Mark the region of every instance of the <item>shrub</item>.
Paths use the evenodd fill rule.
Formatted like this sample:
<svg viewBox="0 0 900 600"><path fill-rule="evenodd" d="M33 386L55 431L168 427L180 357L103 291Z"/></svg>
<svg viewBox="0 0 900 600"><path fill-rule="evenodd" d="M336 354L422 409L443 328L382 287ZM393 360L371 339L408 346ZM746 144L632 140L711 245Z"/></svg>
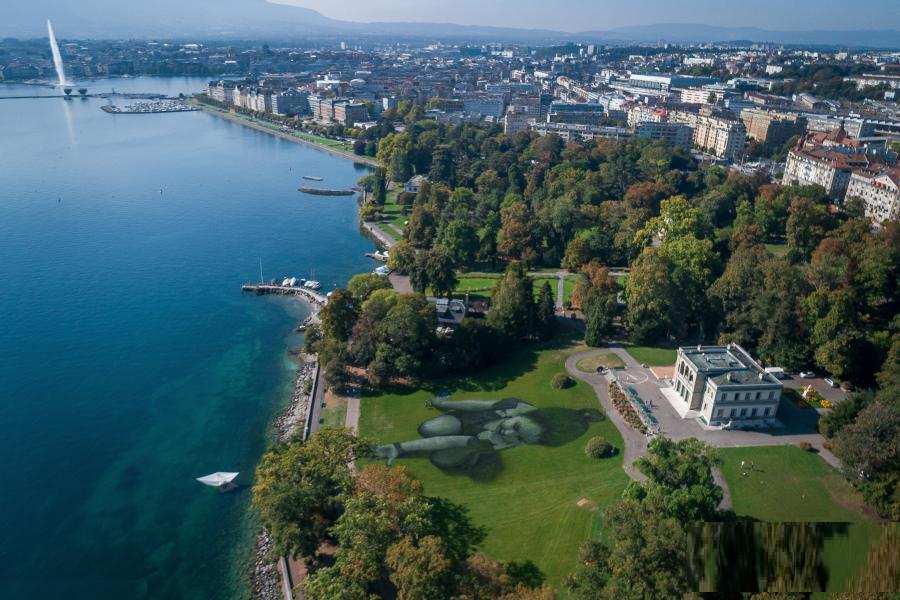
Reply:
<svg viewBox="0 0 900 600"><path fill-rule="evenodd" d="M585 452L587 456L598 459L613 456L614 448L603 436L595 436L588 441L585 448Z"/></svg>
<svg viewBox="0 0 900 600"><path fill-rule="evenodd" d="M564 373L558 373L552 378L551 384L554 389L562 389L569 388L575 385L575 381L571 377Z"/></svg>
<svg viewBox="0 0 900 600"><path fill-rule="evenodd" d="M797 446L802 450L807 451L811 451L812 449L812 445L810 442L806 441L802 441L797 444Z"/></svg>

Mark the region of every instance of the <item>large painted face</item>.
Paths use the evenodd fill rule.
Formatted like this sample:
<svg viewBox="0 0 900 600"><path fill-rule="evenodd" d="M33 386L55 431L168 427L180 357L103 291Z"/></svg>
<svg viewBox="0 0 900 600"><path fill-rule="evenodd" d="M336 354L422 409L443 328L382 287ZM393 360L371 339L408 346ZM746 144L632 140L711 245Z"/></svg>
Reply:
<svg viewBox="0 0 900 600"><path fill-rule="evenodd" d="M516 416L503 420L500 426L499 433L505 439L511 441L516 440L520 443L527 444L535 444L539 442L543 429L537 422L525 416Z"/></svg>

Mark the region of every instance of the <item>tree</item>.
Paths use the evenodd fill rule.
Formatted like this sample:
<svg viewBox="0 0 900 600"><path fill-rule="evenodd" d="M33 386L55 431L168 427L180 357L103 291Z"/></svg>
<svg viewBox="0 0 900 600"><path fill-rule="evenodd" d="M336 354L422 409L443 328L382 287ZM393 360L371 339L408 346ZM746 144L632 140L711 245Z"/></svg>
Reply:
<svg viewBox="0 0 900 600"><path fill-rule="evenodd" d="M497 246L497 252L509 259L526 261L533 260L537 254L533 246L534 241L530 230L529 223L531 219L530 211L525 203L517 201L505 206L501 211L501 229Z"/></svg>
<svg viewBox="0 0 900 600"><path fill-rule="evenodd" d="M426 536L417 541L408 536L391 545L388 551L385 563L391 571L390 580L397 588L399 600L427 600L448 597L451 587L452 565L450 560L445 557L445 551L439 538L432 536Z"/></svg>
<svg viewBox="0 0 900 600"><path fill-rule="evenodd" d="M349 466L356 458L366 455L370 448L369 442L358 438L348 430L340 428L325 428L312 435L306 443L298 438L274 446L263 456L256 472L256 482L253 487L253 506L259 513L263 524L271 534L275 550L280 555L311 557L326 537L328 528L338 515L342 494L353 487L353 473Z"/></svg>
<svg viewBox="0 0 900 600"><path fill-rule="evenodd" d="M370 598L375 589L384 588L389 580L397 589L399 599L449 598L457 593L459 582L467 579L472 548L484 539L484 531L472 525L465 509L446 500L424 496L421 483L412 478L405 467L388 467L370 464L363 468L352 493L345 501L343 514L331 530L339 542L334 565L319 570L309 576L304 584L304 591L311 600L331 598Z"/></svg>
<svg viewBox="0 0 900 600"><path fill-rule="evenodd" d="M545 340L552 338L556 327L556 306L555 297L550 285L549 281L545 281L541 287L539 298L535 310L535 331L540 339Z"/></svg>
<svg viewBox="0 0 900 600"><path fill-rule="evenodd" d="M634 242L639 245L649 244L654 239L664 243L668 241L689 235L699 239L706 237L709 226L698 209L692 207L684 196L678 195L661 201L660 215L649 220L643 229L637 232Z"/></svg>
<svg viewBox="0 0 900 600"><path fill-rule="evenodd" d="M325 337L345 343L350 337L354 325L358 317L359 305L357 299L347 289L339 288L333 292L326 304L319 313L321 324L321 329Z"/></svg>
<svg viewBox="0 0 900 600"><path fill-rule="evenodd" d="M504 275L492 293L491 308L487 316L488 324L497 331L510 339L517 340L527 338L532 334L533 324L533 303L532 281L527 275L523 267L518 264L512 264L507 269Z"/></svg>
<svg viewBox="0 0 900 600"><path fill-rule="evenodd" d="M609 539L614 540L612 548L596 542L589 542L583 546L575 572L565 582L566 587L575 599L642 600L650 598L680 598L698 589L697 575L690 569L689 540L684 528L676 519L669 517L658 503L626 499L612 505L605 512L605 524Z"/></svg>
<svg viewBox="0 0 900 600"><path fill-rule="evenodd" d="M419 257L423 262L423 267L428 282L434 295L438 297L450 297L458 282L456 276L454 264L447 249L442 244L437 244L429 250L422 252Z"/></svg>
<svg viewBox="0 0 900 600"><path fill-rule="evenodd" d="M415 249L409 241L401 240L391 248L387 264L390 269L401 274L408 274L414 266L416 255Z"/></svg>
<svg viewBox="0 0 900 600"><path fill-rule="evenodd" d="M351 295L359 302L363 302L369 297L372 292L382 289L389 289L392 287L390 282L387 277L372 273L366 274L358 274L352 277L349 282L347 288Z"/></svg>
<svg viewBox="0 0 900 600"><path fill-rule="evenodd" d="M636 343L653 343L668 332L677 319L678 310L674 303L677 297L676 287L671 279L670 272L671 266L666 258L656 248L646 248L633 264L631 272L627 280L625 294L626 302L625 323L631 340Z"/></svg>
<svg viewBox="0 0 900 600"><path fill-rule="evenodd" d="M585 324L586 328L585 335L585 342L588 346L597 347L601 346L604 339L613 331L613 321L618 308L617 303L616 293L607 291L599 287L592 287L588 294L584 306Z"/></svg>
<svg viewBox="0 0 900 600"><path fill-rule="evenodd" d="M435 216L432 211L427 205L418 204L414 207L406 229L406 238L415 248L428 248L434 241L436 230L436 223Z"/></svg>
<svg viewBox="0 0 900 600"><path fill-rule="evenodd" d="M372 202L378 206L383 206L386 202L386 174L383 168L379 168L375 170L373 184L373 195Z"/></svg>
<svg viewBox="0 0 900 600"><path fill-rule="evenodd" d="M474 226L469 221L453 220L442 231L441 242L452 262L457 265L469 265L474 261L479 243L477 232Z"/></svg>
<svg viewBox="0 0 900 600"><path fill-rule="evenodd" d="M833 225L833 221L823 205L818 204L812 199L800 196L793 199L790 206L790 215L787 221L787 238L790 255L795 261L807 260L813 251Z"/></svg>
<svg viewBox="0 0 900 600"><path fill-rule="evenodd" d="M760 293L764 285L765 275L762 268L771 258L763 245L756 243L745 243L738 246L731 256L721 277L712 284L708 291L709 297L717 305L724 318L722 335L719 341L723 343L734 342L753 350L761 334L761 325L759 321L759 305Z"/></svg>
<svg viewBox="0 0 900 600"><path fill-rule="evenodd" d="M647 454L636 461L636 466L649 479L643 486L633 481L626 493L640 499L657 500L667 515L684 522L710 521L715 520L718 506L723 496L722 490L714 480L711 469L719 462L718 452L712 447L694 438L685 439L676 442L660 435L650 442Z"/></svg>
<svg viewBox="0 0 900 600"><path fill-rule="evenodd" d="M842 428L833 440L835 454L843 461L847 476L858 483L868 501L874 503L881 513L892 519L900 519L900 452L900 404L877 400L861 411L855 422Z"/></svg>

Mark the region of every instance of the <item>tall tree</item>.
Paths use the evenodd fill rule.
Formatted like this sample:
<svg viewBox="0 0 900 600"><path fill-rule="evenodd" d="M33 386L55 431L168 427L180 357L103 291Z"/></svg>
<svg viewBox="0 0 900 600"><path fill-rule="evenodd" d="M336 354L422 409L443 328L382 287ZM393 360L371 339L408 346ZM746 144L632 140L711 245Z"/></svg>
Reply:
<svg viewBox="0 0 900 600"><path fill-rule="evenodd" d="M664 255L654 248L645 248L633 265L627 281L625 293L626 301L625 323L631 340L637 343L651 343L656 341L673 328L677 323L678 308L676 304L677 294L676 287L671 278L671 265Z"/></svg>
<svg viewBox="0 0 900 600"><path fill-rule="evenodd" d="M496 330L511 339L521 339L529 337L533 331L534 302L532 288L533 283L520 264L513 264L508 267L506 272L494 290L491 299L491 308L487 316L488 324Z"/></svg>
<svg viewBox="0 0 900 600"><path fill-rule="evenodd" d="M535 330L540 339L545 340L552 338L556 325L556 305L555 296L550 285L549 281L545 281L541 287L539 298L535 310Z"/></svg>
<svg viewBox="0 0 900 600"><path fill-rule="evenodd" d="M353 488L353 474L349 466L355 459L368 453L371 445L365 440L359 439L347 429L324 428L304 442L297 437L287 443L275 445L264 455L256 472L256 482L253 488L253 506L259 513L263 524L271 533L274 546L279 555L308 557L313 555L326 537L328 528L338 516L342 492Z"/></svg>

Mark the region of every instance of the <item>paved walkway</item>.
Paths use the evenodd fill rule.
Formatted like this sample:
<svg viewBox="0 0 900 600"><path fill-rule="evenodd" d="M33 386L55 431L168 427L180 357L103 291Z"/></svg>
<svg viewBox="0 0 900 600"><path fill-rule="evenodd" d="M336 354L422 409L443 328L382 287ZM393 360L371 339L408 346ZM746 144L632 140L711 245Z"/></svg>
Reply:
<svg viewBox="0 0 900 600"><path fill-rule="evenodd" d="M401 294L409 294L414 292L410 282L409 276L396 274L393 273L388 277L394 289Z"/></svg>
<svg viewBox="0 0 900 600"><path fill-rule="evenodd" d="M608 394L608 387L609 383L603 375L580 372L576 366L577 362L583 358L602 352L604 350L592 350L573 355L566 360L566 368L570 375L584 381L592 386L600 404L607 416L620 432L624 440L623 457L623 467L625 471L631 478L641 482L646 481L646 476L636 469L633 464L635 460L646 453L648 442L646 436L633 430L625 421L613 405Z"/></svg>
<svg viewBox="0 0 900 600"><path fill-rule="evenodd" d="M359 392L357 391L346 397L347 403L345 421L345 427L351 430L355 433L358 433L360 414L360 401Z"/></svg>
<svg viewBox="0 0 900 600"><path fill-rule="evenodd" d="M365 221L362 225L363 229L370 233L376 240L380 244L388 250L396 243L393 238L386 233L377 223L370 221Z"/></svg>
<svg viewBox="0 0 900 600"><path fill-rule="evenodd" d="M717 508L720 510L731 510L733 506L730 490L726 481L719 468L720 467L714 466L711 470L715 483L723 490L723 497Z"/></svg>
<svg viewBox="0 0 900 600"><path fill-rule="evenodd" d="M567 273L566 271L558 271L557 274L558 279L557 290L556 311L560 313L564 310L565 288L565 280Z"/></svg>

